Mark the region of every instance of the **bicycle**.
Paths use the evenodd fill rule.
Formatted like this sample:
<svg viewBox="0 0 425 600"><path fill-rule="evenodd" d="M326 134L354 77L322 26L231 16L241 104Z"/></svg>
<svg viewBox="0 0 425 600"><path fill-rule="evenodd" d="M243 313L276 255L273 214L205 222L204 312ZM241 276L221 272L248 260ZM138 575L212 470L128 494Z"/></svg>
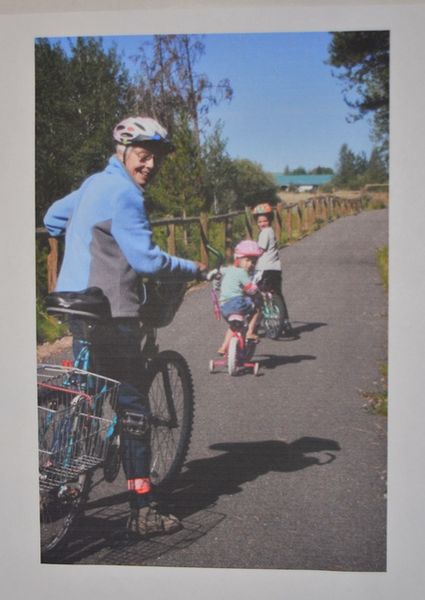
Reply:
<svg viewBox="0 0 425 600"><path fill-rule="evenodd" d="M272 280L267 277L265 277L256 282L262 297L262 309L259 327L263 329L266 337L273 340L278 339L285 330L288 335L292 333L292 329L287 318L288 313L285 302L282 295L275 287Z"/></svg>
<svg viewBox="0 0 425 600"><path fill-rule="evenodd" d="M246 339L246 335L248 324L246 316L237 313L231 315L226 319L232 332L232 336L230 339L224 357L219 359L211 359L209 363L209 372L213 374L218 366L227 366L228 375L234 376L238 374L244 369L251 369L255 376L259 375L260 366L259 362L252 361L255 352L256 344L255 340Z"/></svg>
<svg viewBox="0 0 425 600"><path fill-rule="evenodd" d="M75 315L84 322L84 334L80 342L81 349L71 365L38 365L39 457L40 525L41 555L46 556L63 544L76 519L83 511L89 496L92 478L95 471L102 468L105 481L111 482L117 477L120 467L120 413L116 411L119 382L91 373L91 337L96 326L106 315L106 299L98 288L90 288L79 293L61 292L50 294L46 301L47 313L66 319ZM165 486L181 471L189 449L194 417L194 396L192 376L188 365L183 356L172 350L160 351L156 342L156 329L170 323L183 298L186 284L180 282L156 283L150 281L141 283L145 298L143 305L141 364L144 375L144 389L150 409L151 482L156 487Z"/></svg>
<svg viewBox="0 0 425 600"><path fill-rule="evenodd" d="M270 291L260 290L263 300L261 318L259 326L263 328L265 336L270 339L275 340L281 336L284 325L284 306L283 301L280 295L274 291Z"/></svg>

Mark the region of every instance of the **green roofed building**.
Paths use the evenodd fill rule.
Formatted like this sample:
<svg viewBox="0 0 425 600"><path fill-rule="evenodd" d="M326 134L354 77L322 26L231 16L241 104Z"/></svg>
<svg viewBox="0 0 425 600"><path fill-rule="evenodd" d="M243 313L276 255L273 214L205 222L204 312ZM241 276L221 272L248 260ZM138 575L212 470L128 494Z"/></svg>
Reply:
<svg viewBox="0 0 425 600"><path fill-rule="evenodd" d="M298 191L312 191L332 180L334 175L330 174L316 175L287 175L272 173L272 175L278 187L282 190L286 190L290 188L294 188Z"/></svg>

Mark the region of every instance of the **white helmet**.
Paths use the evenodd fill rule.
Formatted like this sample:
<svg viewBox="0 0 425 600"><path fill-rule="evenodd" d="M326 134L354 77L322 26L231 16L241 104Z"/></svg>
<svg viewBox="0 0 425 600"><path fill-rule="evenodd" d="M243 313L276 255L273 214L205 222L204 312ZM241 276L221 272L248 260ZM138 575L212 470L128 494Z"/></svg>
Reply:
<svg viewBox="0 0 425 600"><path fill-rule="evenodd" d="M161 146L161 150L165 153L172 152L174 148L168 136L168 131L156 121L149 117L142 117L139 116L127 118L117 124L113 131L113 138L118 143L127 146L141 144L157 144Z"/></svg>

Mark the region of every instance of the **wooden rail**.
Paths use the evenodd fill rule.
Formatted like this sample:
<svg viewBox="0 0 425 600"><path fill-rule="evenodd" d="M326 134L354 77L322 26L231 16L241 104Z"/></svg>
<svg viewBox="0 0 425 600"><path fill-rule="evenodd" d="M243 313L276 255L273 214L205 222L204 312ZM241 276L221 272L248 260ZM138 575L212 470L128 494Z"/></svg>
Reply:
<svg viewBox="0 0 425 600"><path fill-rule="evenodd" d="M322 195L292 204L279 203L274 210L273 226L278 243L289 243L306 235L319 228L326 223L340 217L356 214L364 208L364 198L343 198L331 195ZM199 253L201 262L209 264L209 257L206 245L209 235L209 228L212 223L222 223L224 231L224 254L227 261L231 258L234 241L233 229L235 219L244 215L244 229L246 238L253 239L257 231L256 225L250 211L247 207L245 210L234 211L221 215L211 215L204 213L198 216L184 218L178 217L169 217L151 221L152 228L166 227L166 241L168 254L176 255L176 227L198 226L200 231L200 244ZM47 282L48 292L55 288L61 256L61 243L55 238L51 238L45 228L36 228L36 237L45 239L50 247L47 258Z"/></svg>

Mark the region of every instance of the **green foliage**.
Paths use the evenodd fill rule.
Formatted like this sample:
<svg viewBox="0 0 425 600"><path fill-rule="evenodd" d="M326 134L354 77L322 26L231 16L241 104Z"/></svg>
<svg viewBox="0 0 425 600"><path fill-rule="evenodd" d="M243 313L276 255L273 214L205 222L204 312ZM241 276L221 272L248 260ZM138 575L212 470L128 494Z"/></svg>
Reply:
<svg viewBox="0 0 425 600"><path fill-rule="evenodd" d="M330 175L334 174L334 170L333 169L329 167L317 166L309 171L309 174L317 175L330 174Z"/></svg>
<svg viewBox="0 0 425 600"><path fill-rule="evenodd" d="M204 187L205 209L209 210L213 210L215 214L226 212L234 206L236 197L232 185L232 176L234 172L233 162L226 150L226 141L222 137L222 123L218 123L211 134L207 136L202 149L205 166Z"/></svg>
<svg viewBox="0 0 425 600"><path fill-rule="evenodd" d="M67 333L67 327L63 324L59 323L55 318L47 314L39 297L36 301L36 329L37 343L52 342Z"/></svg>
<svg viewBox="0 0 425 600"><path fill-rule="evenodd" d="M104 167L106 160L112 149L111 131L115 122L127 112L131 95L127 73L118 58L115 50L104 51L101 39L87 38L78 38L68 55L57 45L51 45L47 39L37 39L35 47L36 126L36 202L37 224L42 225L42 216L53 201L70 192L88 175Z"/></svg>
<svg viewBox="0 0 425 600"><path fill-rule="evenodd" d="M381 377L379 385L380 389L378 391L368 392L364 392L362 394L366 401L366 409L373 414L384 416L388 416L388 392L387 388L388 374L388 364L386 360L380 364L379 369ZM378 248L376 256L378 267L381 277L382 283L386 291L388 291L388 246L385 246Z"/></svg>
<svg viewBox="0 0 425 600"><path fill-rule="evenodd" d="M384 159L388 165L389 108L389 70L390 36L389 31L361 31L359 32L337 32L332 34L332 39L329 49L329 58L328 63L337 69L336 76L347 85L343 90L345 102L352 109L351 120L357 120L369 114L373 114L373 132L375 140L379 145Z"/></svg>
<svg viewBox="0 0 425 600"><path fill-rule="evenodd" d="M242 209L246 206L252 207L261 202L269 202L273 204L277 203L277 187L272 176L263 171L262 167L258 164L246 159L238 159L233 161L233 169L231 175L231 186L235 195L234 208Z"/></svg>
<svg viewBox="0 0 425 600"><path fill-rule="evenodd" d="M334 170L329 167L324 167L320 165L308 171L303 167L299 167L292 170L286 165L283 173L285 175L313 175L334 174Z"/></svg>
<svg viewBox="0 0 425 600"><path fill-rule="evenodd" d="M388 246L385 246L378 248L376 255L378 267L383 285L386 291L388 291Z"/></svg>
<svg viewBox="0 0 425 600"><path fill-rule="evenodd" d="M152 205L152 216L166 215L181 216L197 215L204 205L203 188L204 171L205 167L200 154L200 150L194 133L190 128L187 116L182 115L180 121L175 128L173 139L176 151L165 160L155 179L146 190L147 201Z"/></svg>
<svg viewBox="0 0 425 600"><path fill-rule="evenodd" d="M369 160L364 153L356 154L349 148L347 144L343 144L340 149L336 174L330 183L334 187L356 190L363 188L366 184L373 183L384 183L388 181L388 175L386 167L380 151L376 147L372 149Z"/></svg>

